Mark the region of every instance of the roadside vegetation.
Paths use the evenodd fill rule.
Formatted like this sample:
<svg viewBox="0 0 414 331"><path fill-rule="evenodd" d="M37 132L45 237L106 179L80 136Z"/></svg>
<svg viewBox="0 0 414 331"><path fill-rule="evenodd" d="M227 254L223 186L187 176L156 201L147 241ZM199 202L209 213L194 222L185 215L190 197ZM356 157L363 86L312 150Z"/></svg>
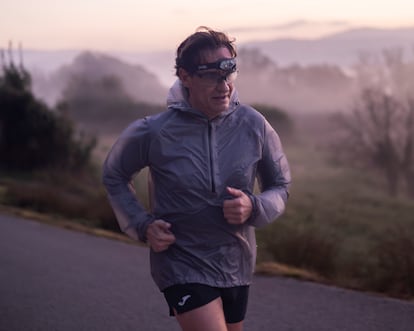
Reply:
<svg viewBox="0 0 414 331"><path fill-rule="evenodd" d="M113 221L104 191L101 187L98 166L92 158L92 153L97 143L97 139L77 130L74 124L58 107L51 109L45 103L34 96L31 89L31 77L21 64L17 66L11 57L7 63L3 53L0 79L0 202L3 204L32 209L41 212L56 214L62 214L68 217L81 217L98 226L114 229Z"/></svg>
<svg viewBox="0 0 414 331"><path fill-rule="evenodd" d="M414 297L414 254L414 200L407 196L389 196L387 189L387 181L374 171L351 168L347 163L339 164L333 161L331 152L327 146L329 142L330 120L324 115L305 119L306 127L298 125L296 138L300 141L285 146L292 170L293 181L287 211L281 218L269 226L258 231L259 264L271 261L281 263L310 271L321 277L321 281L349 288L382 293L395 297L410 298Z"/></svg>
<svg viewBox="0 0 414 331"><path fill-rule="evenodd" d="M389 181L380 168L358 167L344 159L333 157L341 151L340 146L332 152L332 143L337 133L334 118L328 115L291 115L273 106L255 105L279 131L291 166L293 179L290 198L286 214L272 224L258 231L258 272L270 273L273 265L282 264L283 274L360 290L375 292L406 299L414 298L414 202L408 189L398 195L389 193ZM88 135L88 122L99 126L99 117L96 113L91 117L84 113L95 100L85 98L98 93L88 94L84 85L81 99L73 88L56 108L51 109L32 95L30 84L30 76L23 67L4 62L0 77L0 205L33 210L51 216L57 220L63 218L91 227L120 232L100 181L100 166L115 137L113 130L104 131L96 138ZM135 181L138 196L147 204L147 174L144 170ZM84 115L81 132L69 114ZM134 104L128 103L128 116L133 117ZM122 95L121 86L114 79L113 83ZM155 108L148 107L147 113L155 112ZM94 112L100 107L93 107Z"/></svg>

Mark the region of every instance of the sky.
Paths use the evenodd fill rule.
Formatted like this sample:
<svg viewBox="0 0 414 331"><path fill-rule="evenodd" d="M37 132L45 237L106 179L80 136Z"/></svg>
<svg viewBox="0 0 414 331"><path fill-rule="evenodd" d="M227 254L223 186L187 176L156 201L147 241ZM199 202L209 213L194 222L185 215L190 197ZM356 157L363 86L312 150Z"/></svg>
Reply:
<svg viewBox="0 0 414 331"><path fill-rule="evenodd" d="M207 1L187 0L6 0L0 0L0 48L6 48L9 42L20 43L27 49L44 49L51 50L74 49L134 51L148 51L176 49L180 42L202 25L226 32L240 42L258 39L269 39L279 37L314 38L350 28L363 26L388 28L414 26L414 0L253 0L211 0Z"/></svg>

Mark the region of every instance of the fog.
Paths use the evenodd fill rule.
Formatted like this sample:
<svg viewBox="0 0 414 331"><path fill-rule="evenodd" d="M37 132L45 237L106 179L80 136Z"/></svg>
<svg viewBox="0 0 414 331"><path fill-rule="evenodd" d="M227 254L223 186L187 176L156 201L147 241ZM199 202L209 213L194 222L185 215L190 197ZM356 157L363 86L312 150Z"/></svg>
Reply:
<svg viewBox="0 0 414 331"><path fill-rule="evenodd" d="M380 56L385 49L401 49L405 58L412 62L413 29L385 30L362 29L350 31L311 41L291 40L280 40L246 43L238 46L239 75L236 85L241 101L247 103L260 103L279 107L291 113L317 113L348 112L352 107L356 94L361 88L360 76L367 73L360 59L369 56ZM130 53L113 51L108 53L80 52L24 52L24 62L32 73L34 93L51 106L63 99L64 92L73 78L83 77L91 82L114 76L120 82L125 93L134 101L164 105L168 89L176 78L174 74L174 50L156 52ZM414 85L411 81L405 78L405 84Z"/></svg>

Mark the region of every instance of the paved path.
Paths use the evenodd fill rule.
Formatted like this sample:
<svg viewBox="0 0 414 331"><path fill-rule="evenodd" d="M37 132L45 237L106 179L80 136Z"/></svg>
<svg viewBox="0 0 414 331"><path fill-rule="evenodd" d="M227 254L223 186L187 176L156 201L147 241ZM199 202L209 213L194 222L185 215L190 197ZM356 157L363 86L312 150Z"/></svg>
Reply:
<svg viewBox="0 0 414 331"><path fill-rule="evenodd" d="M152 331L162 330L175 331L179 330L173 318L167 317L167 308L162 297L149 276L147 249L140 247L17 218L3 215L0 219L0 331L47 331L51 330L66 331L113 331L133 330ZM254 277L245 331L342 331L414 331L414 303L384 298L291 279L264 277Z"/></svg>

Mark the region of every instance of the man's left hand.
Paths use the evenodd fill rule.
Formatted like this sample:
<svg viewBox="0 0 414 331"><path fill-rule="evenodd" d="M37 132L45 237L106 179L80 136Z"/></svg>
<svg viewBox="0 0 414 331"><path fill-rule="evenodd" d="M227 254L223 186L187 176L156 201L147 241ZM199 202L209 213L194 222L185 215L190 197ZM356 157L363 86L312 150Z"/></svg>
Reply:
<svg viewBox="0 0 414 331"><path fill-rule="evenodd" d="M231 187L227 187L227 192L234 197L233 199L225 200L223 204L223 210L224 216L230 224L243 224L250 216L252 212L252 203L249 197L242 191Z"/></svg>

